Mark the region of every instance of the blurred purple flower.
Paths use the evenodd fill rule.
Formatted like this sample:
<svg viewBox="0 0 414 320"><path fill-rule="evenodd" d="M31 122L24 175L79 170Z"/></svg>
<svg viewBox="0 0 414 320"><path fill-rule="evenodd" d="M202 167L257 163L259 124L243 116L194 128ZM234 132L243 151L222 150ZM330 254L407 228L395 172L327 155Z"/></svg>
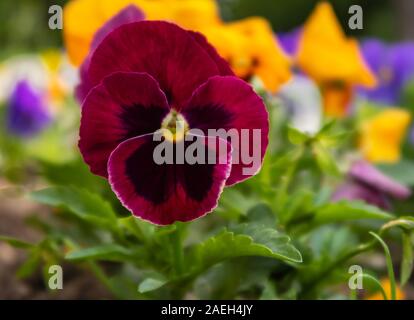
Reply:
<svg viewBox="0 0 414 320"><path fill-rule="evenodd" d="M302 28L297 28L289 32L281 33L277 33L277 37L280 44L286 53L290 56L295 56L298 49L300 39L302 32Z"/></svg>
<svg viewBox="0 0 414 320"><path fill-rule="evenodd" d="M8 103L7 124L8 131L12 134L22 137L31 137L41 132L51 121L51 117L41 95L32 88L27 81L19 81L16 85Z"/></svg>
<svg viewBox="0 0 414 320"><path fill-rule="evenodd" d="M397 105L400 103L402 92L409 81L414 80L414 43L410 42L399 43L394 45L387 44L375 39L370 39L363 42L361 46L362 52L366 61L372 70L377 76L379 80L379 85L373 89L360 89L360 94L364 97L374 102L385 104Z"/></svg>
<svg viewBox="0 0 414 320"><path fill-rule="evenodd" d="M387 210L391 209L390 203L387 196L383 193L370 187L360 183L353 181L348 181L339 187L334 194L331 200L335 202L339 201L344 200L354 201L361 200L367 203L383 209Z"/></svg>
<svg viewBox="0 0 414 320"><path fill-rule="evenodd" d="M370 164L364 161L357 161L352 166L348 174L349 180L337 189L332 198L333 201L348 200L361 200L365 202L387 210L390 209L390 204L387 198L390 196L397 199L405 199L411 196L411 190L390 178L382 173Z"/></svg>

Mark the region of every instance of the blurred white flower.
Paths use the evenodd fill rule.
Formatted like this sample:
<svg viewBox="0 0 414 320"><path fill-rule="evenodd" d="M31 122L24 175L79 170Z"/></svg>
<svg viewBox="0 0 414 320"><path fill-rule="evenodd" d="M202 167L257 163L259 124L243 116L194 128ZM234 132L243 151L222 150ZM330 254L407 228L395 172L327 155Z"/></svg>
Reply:
<svg viewBox="0 0 414 320"><path fill-rule="evenodd" d="M310 79L302 75L295 75L289 82L282 87L279 93L279 96L282 101L283 105L287 108L290 115L291 125L295 128L305 133L314 134L318 132L321 128L323 114L322 99L318 86Z"/></svg>
<svg viewBox="0 0 414 320"><path fill-rule="evenodd" d="M78 81L77 71L68 61L66 55L56 50L49 50L39 54L27 54L12 57L0 63L0 103L4 102L9 98L17 84L22 81L27 81L34 89L44 93L50 107L54 110L59 107L63 100L67 95L72 94L75 86Z"/></svg>

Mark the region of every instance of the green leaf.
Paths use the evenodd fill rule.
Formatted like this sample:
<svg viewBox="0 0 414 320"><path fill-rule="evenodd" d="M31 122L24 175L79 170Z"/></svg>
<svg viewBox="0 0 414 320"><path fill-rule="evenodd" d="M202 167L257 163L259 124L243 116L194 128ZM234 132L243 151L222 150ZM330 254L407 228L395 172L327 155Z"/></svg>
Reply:
<svg viewBox="0 0 414 320"><path fill-rule="evenodd" d="M142 281L139 285L138 289L139 293L145 293L156 290L160 288L166 284L168 282L167 279L158 277L156 278L148 278Z"/></svg>
<svg viewBox="0 0 414 320"><path fill-rule="evenodd" d="M0 241L6 242L7 243L13 247L20 249L30 249L34 247L34 245L29 243L12 237L4 236L0 236Z"/></svg>
<svg viewBox="0 0 414 320"><path fill-rule="evenodd" d="M42 170L42 174L47 180L56 185L67 186L73 186L97 192L102 190L106 184L105 179L92 174L87 166L81 159L76 159L76 160L61 164L58 164L44 161L40 161L41 168Z"/></svg>
<svg viewBox="0 0 414 320"><path fill-rule="evenodd" d="M339 176L340 172L336 164L336 162L334 158L325 147L324 148L321 144L315 143L313 146L313 152L316 158L316 161L321 171L334 176Z"/></svg>
<svg viewBox="0 0 414 320"><path fill-rule="evenodd" d="M307 246L312 250L313 262L319 262L324 263L338 259L340 256L349 251L349 248L357 246L358 242L353 232L351 232L350 228L346 226L342 226L326 225L314 230L310 235L307 241Z"/></svg>
<svg viewBox="0 0 414 320"><path fill-rule="evenodd" d="M30 254L26 261L21 265L17 271L17 275L18 277L23 279L28 277L32 275L38 268L41 262L41 255L40 250L36 249L35 248Z"/></svg>
<svg viewBox="0 0 414 320"><path fill-rule="evenodd" d="M239 191L233 188L225 188L222 195L220 199L218 211L224 215L236 218L246 215L246 211L253 207L256 203L256 200L250 198L243 194Z"/></svg>
<svg viewBox="0 0 414 320"><path fill-rule="evenodd" d="M336 147L341 145L348 140L352 133L350 132L341 132L336 134L328 135L323 135L318 138L318 140L323 147L328 148Z"/></svg>
<svg viewBox="0 0 414 320"><path fill-rule="evenodd" d="M323 126L319 132L317 136L319 137L328 133L330 133L335 126L336 124L336 120L334 119L327 121Z"/></svg>
<svg viewBox="0 0 414 320"><path fill-rule="evenodd" d="M266 204L261 203L255 206L248 211L247 216L248 221L254 223L260 223L267 226L272 226L276 224L276 219L274 213L273 213L271 208Z"/></svg>
<svg viewBox="0 0 414 320"><path fill-rule="evenodd" d="M153 236L156 230L155 226L143 220L137 218L133 216L129 217L123 218L118 219L118 221L119 225L123 227L127 230L137 238L144 242L148 242Z"/></svg>
<svg viewBox="0 0 414 320"><path fill-rule="evenodd" d="M378 208L374 206L361 202L354 201L350 202L346 201L342 201L335 203L331 203L323 205L315 209L313 218L312 222L317 225L339 222L357 220L364 219L385 220L389 220L393 218L393 215Z"/></svg>
<svg viewBox="0 0 414 320"><path fill-rule="evenodd" d="M303 144L311 138L306 134L293 127L288 127L288 138L291 143L296 145L300 145Z"/></svg>
<svg viewBox="0 0 414 320"><path fill-rule="evenodd" d="M165 226L163 226L155 228L154 236L160 238L167 236L173 233L177 230L177 225L178 227L179 222L176 223L171 225Z"/></svg>
<svg viewBox="0 0 414 320"><path fill-rule="evenodd" d="M278 213L278 217L283 224L287 223L291 219L298 216L302 212L309 212L313 207L313 201L314 195L311 191L303 189L299 189L292 192L287 196L288 200L282 211Z"/></svg>
<svg viewBox="0 0 414 320"><path fill-rule="evenodd" d="M267 281L265 284L265 285L259 299L262 300L276 300L277 298L277 292L275 286L275 284L271 281Z"/></svg>
<svg viewBox="0 0 414 320"><path fill-rule="evenodd" d="M109 228L113 228L116 224L116 216L110 204L101 198L99 195L91 193L89 191L80 189L73 187L53 187L31 193L32 198L41 203L53 206L63 207L67 209L77 217L88 222Z"/></svg>
<svg viewBox="0 0 414 320"><path fill-rule="evenodd" d="M195 260L198 267L203 270L210 267L215 264L232 258L248 256L254 256L267 257L292 262L302 262L302 258L300 252L291 244L288 236L273 229L251 224L245 224L239 226L232 231L226 230L217 235L194 247L191 257Z"/></svg>
<svg viewBox="0 0 414 320"><path fill-rule="evenodd" d="M255 244L263 246L271 251L272 257L287 261L296 262L302 262L302 257L299 251L292 245L290 241L290 237L285 234L280 232L273 228L263 225L255 223L251 223L249 224L243 224L236 227L231 230L237 234L250 236Z"/></svg>
<svg viewBox="0 0 414 320"><path fill-rule="evenodd" d="M411 239L411 233L409 232L403 232L402 237L402 251L403 249L400 277L400 282L401 286L403 286L407 283L410 278L413 271L413 245Z"/></svg>
<svg viewBox="0 0 414 320"><path fill-rule="evenodd" d="M75 261L93 260L110 261L128 261L134 259L134 253L128 249L114 244L107 244L109 245L104 245L86 248L73 251L67 254L65 257L66 260Z"/></svg>

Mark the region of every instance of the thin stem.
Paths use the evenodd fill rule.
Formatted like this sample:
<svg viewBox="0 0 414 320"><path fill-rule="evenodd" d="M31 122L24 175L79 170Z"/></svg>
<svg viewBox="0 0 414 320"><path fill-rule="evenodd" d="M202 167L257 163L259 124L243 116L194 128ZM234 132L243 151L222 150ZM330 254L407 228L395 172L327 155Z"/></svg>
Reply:
<svg viewBox="0 0 414 320"><path fill-rule="evenodd" d="M178 277L183 274L184 268L184 255L182 241L182 231L183 231L181 223L177 223L176 226L176 230L170 235L172 244L172 263L174 272L177 277Z"/></svg>
<svg viewBox="0 0 414 320"><path fill-rule="evenodd" d="M123 299L124 297L117 291L119 290L115 290L112 284L102 269L96 262L92 261L88 261L87 264L89 268L93 273L98 280L113 294L118 298Z"/></svg>
<svg viewBox="0 0 414 320"><path fill-rule="evenodd" d="M314 289L316 285L317 285L323 280L327 277L339 266L343 264L352 258L360 254L373 248L375 244L375 241L368 242L370 243L363 244L352 250L346 253L341 257L330 264L328 264L326 268L319 273L313 280L306 284L306 286L301 294L302 296L305 295Z"/></svg>
<svg viewBox="0 0 414 320"><path fill-rule="evenodd" d="M383 287L379 281L375 278L372 276L368 274L363 274L362 276L363 278L368 280L374 283L382 295L384 300L388 300L388 297Z"/></svg>
<svg viewBox="0 0 414 320"><path fill-rule="evenodd" d="M349 300L357 300L357 290L355 289L351 289L349 298L351 299Z"/></svg>
<svg viewBox="0 0 414 320"><path fill-rule="evenodd" d="M389 280L390 280L391 292L391 300L396 300L396 289L395 276L393 268L393 264L390 252L388 247L385 242L384 242L380 236L373 232L370 232L371 235L376 238L383 248L385 255L387 268Z"/></svg>
<svg viewBox="0 0 414 320"><path fill-rule="evenodd" d="M303 154L303 149L301 148L300 150L292 160L292 162L288 168L286 173L281 179L282 181L276 196L276 207L279 214L283 212L285 206L289 188L292 181L296 172L298 165L299 162Z"/></svg>
<svg viewBox="0 0 414 320"><path fill-rule="evenodd" d="M354 257L362 253L370 250L374 248L377 243L377 240L380 242L384 249L385 253L389 279L391 284L391 299L394 300L396 299L396 289L395 278L391 256L388 247L385 243L380 236L387 230L383 228L379 231L379 235L373 232L369 233L377 239L366 243L361 245L345 254L341 257L335 261L330 264L323 270L312 280L306 284L300 296L305 296L310 292L322 281L328 276L339 266L343 264ZM384 297L387 297L381 285L382 290L381 291Z"/></svg>

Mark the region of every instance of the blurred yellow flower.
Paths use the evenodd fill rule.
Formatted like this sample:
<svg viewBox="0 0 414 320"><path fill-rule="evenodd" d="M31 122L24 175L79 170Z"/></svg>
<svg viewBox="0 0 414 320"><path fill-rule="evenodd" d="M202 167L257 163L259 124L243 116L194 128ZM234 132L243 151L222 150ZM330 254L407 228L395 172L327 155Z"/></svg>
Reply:
<svg viewBox="0 0 414 320"><path fill-rule="evenodd" d="M159 19L169 20L176 23L184 28L194 30L199 30L212 27L222 23L219 8L215 0L157 0L163 7L167 6L168 14L165 16L157 18ZM150 15L147 16L150 20L158 19ZM142 9L146 12L145 8Z"/></svg>
<svg viewBox="0 0 414 320"><path fill-rule="evenodd" d="M363 155L368 161L375 162L394 163L400 161L401 145L402 141L406 133L409 124L411 120L411 116L409 112L405 110L396 108L388 108L376 115L362 124L359 144L359 148Z"/></svg>
<svg viewBox="0 0 414 320"><path fill-rule="evenodd" d="M64 7L64 26L63 30L65 43L70 59L74 65L79 66L87 56L94 34L110 19L127 6L133 4L143 11L147 19L152 20L165 20L174 22L185 28L197 30L220 23L219 10L214 0L115 0L72 0Z"/></svg>
<svg viewBox="0 0 414 320"><path fill-rule="evenodd" d="M357 85L368 87L372 87L376 85L376 80L373 74L366 64L361 55L357 41L353 39L348 39L344 33L336 17L332 6L327 2L323 2L318 4L316 8L307 21L304 26L302 35L296 59L298 66L321 86L325 104L325 111L328 115L338 117L344 116L351 97L352 97L353 87Z"/></svg>
<svg viewBox="0 0 414 320"><path fill-rule="evenodd" d="M45 65L47 70L51 73L55 73L58 72L63 60L63 55L61 51L59 50L53 49L49 49L40 53L40 57L42 61Z"/></svg>
<svg viewBox="0 0 414 320"><path fill-rule="evenodd" d="M391 298L391 283L389 279L382 279L381 282L382 287L383 287L386 294L389 299ZM396 300L404 300L406 296L399 286L396 286ZM379 292L368 296L367 300L382 300L384 299L381 293L382 292Z"/></svg>
<svg viewBox="0 0 414 320"><path fill-rule="evenodd" d="M44 65L47 76L46 88L47 98L51 107L57 109L61 107L70 90L67 85L62 78L62 76L60 73L65 57L60 50L52 49L41 52L40 56L41 60Z"/></svg>
<svg viewBox="0 0 414 320"><path fill-rule="evenodd" d="M271 27L265 19L254 17L230 23L225 23L221 21L219 10L216 1L212 0L72 0L64 9L64 37L67 50L71 61L76 65L80 65L87 56L93 36L102 25L128 5L134 4L145 13L146 18L150 20L165 20L174 22L185 28L202 32L219 52L230 64L236 74L240 77L246 79L256 76L260 78L268 90L275 92L279 87L290 79L290 61L277 42Z"/></svg>
<svg viewBox="0 0 414 320"><path fill-rule="evenodd" d="M266 89L274 92L283 84L289 80L291 76L290 65L290 60L281 49L267 20L257 17L249 18L226 24L218 25L201 30L221 55L228 61L236 75L246 80L254 76L260 78Z"/></svg>

